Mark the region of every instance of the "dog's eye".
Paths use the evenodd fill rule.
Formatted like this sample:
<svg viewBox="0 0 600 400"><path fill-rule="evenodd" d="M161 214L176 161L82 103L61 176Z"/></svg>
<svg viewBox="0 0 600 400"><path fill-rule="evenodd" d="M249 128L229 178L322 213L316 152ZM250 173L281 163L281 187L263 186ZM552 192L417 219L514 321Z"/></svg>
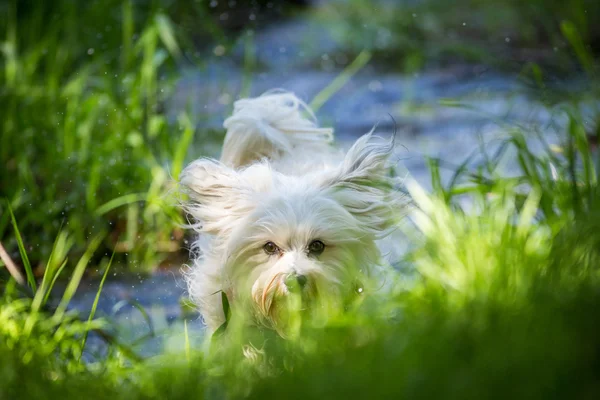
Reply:
<svg viewBox="0 0 600 400"><path fill-rule="evenodd" d="M322 241L318 240L314 240L309 244L308 249L308 250L311 255L319 255L323 252L325 248L325 245Z"/></svg>
<svg viewBox="0 0 600 400"><path fill-rule="evenodd" d="M271 242L267 242L263 247L263 249L267 254L271 255L275 254L279 252L279 248L275 243Z"/></svg>

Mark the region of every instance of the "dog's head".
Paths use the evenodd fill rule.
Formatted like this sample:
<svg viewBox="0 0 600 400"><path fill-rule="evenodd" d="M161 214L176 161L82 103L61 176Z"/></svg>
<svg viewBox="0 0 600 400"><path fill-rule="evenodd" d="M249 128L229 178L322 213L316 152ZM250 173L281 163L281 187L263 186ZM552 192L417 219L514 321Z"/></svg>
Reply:
<svg viewBox="0 0 600 400"><path fill-rule="evenodd" d="M362 290L365 280L379 261L379 253L375 241L389 233L403 199L393 188L389 173L388 159L392 150L391 142L378 142L368 134L356 142L339 165L328 169L316 168L301 176L285 175L274 171L266 160L237 171L213 160L201 159L188 166L182 174L181 183L187 190L191 200L186 209L198 222L198 231L212 236L211 257L221 257L223 290L228 295L233 311L252 318L253 322L272 327L282 333L290 323L291 311L301 311L302 315L325 316L329 310L342 308L349 298Z"/></svg>

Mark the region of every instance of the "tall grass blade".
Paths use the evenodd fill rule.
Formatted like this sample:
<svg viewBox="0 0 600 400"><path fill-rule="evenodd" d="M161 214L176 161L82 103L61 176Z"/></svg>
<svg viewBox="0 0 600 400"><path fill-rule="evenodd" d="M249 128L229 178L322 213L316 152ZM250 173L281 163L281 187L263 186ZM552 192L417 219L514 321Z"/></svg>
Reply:
<svg viewBox="0 0 600 400"><path fill-rule="evenodd" d="M27 278L27 282L35 294L37 288L34 275L32 269L20 232L18 228L17 222L11 207L7 201L7 205L10 215L12 224L16 237L19 250L24 266Z"/></svg>
<svg viewBox="0 0 600 400"><path fill-rule="evenodd" d="M134 32L133 10L132 1L130 0L125 0L122 5L122 43L121 58L122 68L125 69L129 63L132 57L132 51Z"/></svg>
<svg viewBox="0 0 600 400"><path fill-rule="evenodd" d="M455 170L449 182L447 187L449 192L448 194L450 199L453 192L460 179L467 173L470 164L477 154L477 150L474 150Z"/></svg>
<svg viewBox="0 0 600 400"><path fill-rule="evenodd" d="M246 35L244 46L244 61L242 75L242 87L240 91L240 97L246 97L250 96L251 87L252 81L252 75L254 71L256 63L256 48L254 38L254 34L249 31Z"/></svg>
<svg viewBox="0 0 600 400"><path fill-rule="evenodd" d="M530 193L526 199L519 216L519 220L517 228L517 235L525 235L526 231L527 233L538 210L539 203L541 199L541 191L537 188L533 188Z"/></svg>
<svg viewBox="0 0 600 400"><path fill-rule="evenodd" d="M175 37L173 26L171 21L166 15L162 14L158 14L155 18L155 22L158 32L159 36L167 49L171 54L174 58L179 59L181 55L181 51Z"/></svg>
<svg viewBox="0 0 600 400"><path fill-rule="evenodd" d="M126 237L125 242L128 249L133 249L135 245L136 241L138 237L139 225L139 207L138 203L130 203L127 208L127 213L126 222L127 220L126 229Z"/></svg>
<svg viewBox="0 0 600 400"><path fill-rule="evenodd" d="M188 331L187 320L184 320L184 327L185 347L185 351L187 362L189 363L191 358L190 355L190 346L189 335Z"/></svg>
<svg viewBox="0 0 600 400"><path fill-rule="evenodd" d="M65 259L61 265L59 266L50 283L50 284L47 289L43 299L42 304L46 304L54 286L59 277L66 266L69 259Z"/></svg>
<svg viewBox="0 0 600 400"><path fill-rule="evenodd" d="M76 291L83 276L85 270L93 254L100 244L105 235L103 232L94 237L83 255L77 264L64 292L63 296L54 314L54 318L58 320L62 319L70 302Z"/></svg>
<svg viewBox="0 0 600 400"><path fill-rule="evenodd" d="M174 178L178 179L183 167L188 149L191 144L194 134L194 128L192 122L187 114L182 114L179 119L180 124L183 126L183 131L180 139L178 142L173 159L172 166L172 173Z"/></svg>
<svg viewBox="0 0 600 400"><path fill-rule="evenodd" d="M2 52L6 61L4 70L7 86L14 87L17 79L19 68L19 62L17 54L17 41L16 26L17 22L16 11L16 2L12 2L9 6L9 11L6 19L9 21L6 34L6 41L0 44L0 52Z"/></svg>
<svg viewBox="0 0 600 400"><path fill-rule="evenodd" d="M57 250L59 244L68 246L66 248L62 248L60 252L62 255L66 255L70 247L66 242L66 234L61 230L57 236L54 243L46 265L42 282L39 289L36 293L32 305L32 311L37 312L42 305L45 304L44 299L47 299L47 294L49 281L51 281L54 273L54 267Z"/></svg>
<svg viewBox="0 0 600 400"><path fill-rule="evenodd" d="M133 307L138 310L146 322L148 326L149 330L149 334L145 336L151 337L155 336L155 330L153 322L151 317L142 304L132 299L127 299L120 301L114 305L111 311L111 315L114 316L124 307L128 305Z"/></svg>
<svg viewBox="0 0 600 400"><path fill-rule="evenodd" d="M229 322L231 318L231 311L229 302L226 293L223 291L221 291L221 295L223 312L225 317L225 322L220 326L216 329L212 336L211 340L215 341L222 337L226 330L228 326Z"/></svg>
<svg viewBox="0 0 600 400"><path fill-rule="evenodd" d="M576 127L575 122L571 119L569 129L569 135L567 138L567 157L568 167L569 176L571 181L570 184L572 192L572 210L577 214L579 213L581 204L580 203L580 196L579 187L577 179L577 165L575 141L576 131Z"/></svg>
<svg viewBox="0 0 600 400"><path fill-rule="evenodd" d="M24 286L26 283L24 278L6 251L4 247L0 241L0 258L3 262L10 274L14 279L18 283Z"/></svg>
<svg viewBox="0 0 600 400"><path fill-rule="evenodd" d="M369 62L372 56L369 51L363 50L353 61L350 65L349 65L326 87L319 92L313 99L310 104L310 106L315 113L336 93L358 72Z"/></svg>
<svg viewBox="0 0 600 400"><path fill-rule="evenodd" d="M590 76L593 75L594 69L594 64L593 57L586 48L586 46L574 23L570 21L563 21L561 24L561 30L564 36L569 42L576 54L581 64L586 71Z"/></svg>
<svg viewBox="0 0 600 400"><path fill-rule="evenodd" d="M96 209L95 213L98 215L102 215L112 210L127 204L145 200L146 198L146 193L132 193L134 194L129 194L112 199Z"/></svg>
<svg viewBox="0 0 600 400"><path fill-rule="evenodd" d="M432 186L433 192L437 195L444 199L444 201L447 201L447 196L443 186L440 170L440 161L439 159L427 157L426 162L428 166L430 173L430 178Z"/></svg>
<svg viewBox="0 0 600 400"><path fill-rule="evenodd" d="M114 258L115 253L114 250L104 272L95 297L89 316L87 321L88 329L85 330L82 340L80 360L82 356L88 336L89 328L94 317L103 287Z"/></svg>

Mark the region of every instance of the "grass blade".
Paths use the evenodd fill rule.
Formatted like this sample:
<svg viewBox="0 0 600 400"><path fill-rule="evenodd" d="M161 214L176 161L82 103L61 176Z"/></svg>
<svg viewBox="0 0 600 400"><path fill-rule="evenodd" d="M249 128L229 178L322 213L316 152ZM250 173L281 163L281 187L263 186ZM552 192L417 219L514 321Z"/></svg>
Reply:
<svg viewBox="0 0 600 400"><path fill-rule="evenodd" d="M357 56L353 62L349 65L326 87L319 92L313 99L310 104L311 109L315 112L319 109L336 93L359 71L368 63L371 58L371 53L365 50Z"/></svg>
<svg viewBox="0 0 600 400"><path fill-rule="evenodd" d="M67 255L74 243L74 242L67 232L62 230L62 224L54 243L46 265L43 278L39 289L35 295L32 305L32 310L37 311L42 306L46 304L51 290L58 276L66 264Z"/></svg>
<svg viewBox="0 0 600 400"><path fill-rule="evenodd" d="M112 210L121 206L135 202L142 201L146 199L146 193L132 193L134 194L129 194L118 197L111 200L96 209L95 213L99 216L104 214Z"/></svg>
<svg viewBox="0 0 600 400"><path fill-rule="evenodd" d="M537 188L533 188L530 193L527 197L519 215L519 221L517 225L517 235L521 235L524 236L530 228L530 226L532 223L538 210L539 203L541 199L541 191Z"/></svg>
<svg viewBox="0 0 600 400"><path fill-rule="evenodd" d="M35 280L29 259L17 224L16 219L12 210L10 203L7 202L7 206L9 211L13 228L14 229L20 254L23 262L27 278L27 282L35 294L37 288Z"/></svg>
<svg viewBox="0 0 600 400"><path fill-rule="evenodd" d="M75 293L83 276L83 274L93 254L96 250L104 237L104 233L100 233L94 237L83 255L77 264L69 282L65 290L62 298L54 314L54 318L59 320L63 317L68 305Z"/></svg>
<svg viewBox="0 0 600 400"><path fill-rule="evenodd" d="M47 289L47 283L48 279L51 279L50 276L52 274L51 267L53 263L53 259L55 256L57 245L61 237L62 232L60 231L56 238L53 245L52 249L50 253L46 267L39 290L36 292L32 304L32 311L37 312L42 304L43 298L46 298L45 293Z"/></svg>
<svg viewBox="0 0 600 400"><path fill-rule="evenodd" d="M94 317L103 287L114 258L115 253L114 250L105 270L98 288L87 322L88 328L84 333L82 341L80 359L82 357L89 331L89 327Z"/></svg>
<svg viewBox="0 0 600 400"><path fill-rule="evenodd" d="M449 193L455 188L459 181L464 175L468 173L469 167L472 161L478 154L478 150L474 150L461 164L456 167L447 187Z"/></svg>
<svg viewBox="0 0 600 400"><path fill-rule="evenodd" d="M111 313L113 317L121 310L124 306L129 305L133 307L138 310L146 322L148 326L149 330L147 337L153 337L156 335L154 325L151 317L141 303L138 302L132 299L125 299L127 300L122 300L113 306Z"/></svg>
<svg viewBox="0 0 600 400"><path fill-rule="evenodd" d="M50 284L45 292L44 297L42 304L46 304L48 300L50 294L58 278L67 264L68 259L65 259L58 269L54 275Z"/></svg>
<svg viewBox="0 0 600 400"><path fill-rule="evenodd" d="M121 53L121 64L124 69L127 67L132 57L132 51L134 32L133 7L131 0L127 0L122 3L122 41L123 47Z"/></svg>
<svg viewBox="0 0 600 400"><path fill-rule="evenodd" d="M222 306L225 318L225 322L220 326L216 329L211 338L211 341L215 341L219 339L223 335L226 330L228 325L231 318L231 312L229 302L227 296L225 292L221 291Z"/></svg>
<svg viewBox="0 0 600 400"><path fill-rule="evenodd" d="M570 21L563 21L560 27L564 36L572 47L580 62L583 67L590 76L593 76L594 66L593 57L586 48L586 45L578 31L578 30L574 23Z"/></svg>
<svg viewBox="0 0 600 400"><path fill-rule="evenodd" d="M184 327L185 347L185 351L186 357L188 364L190 361L190 346L189 335L188 331L187 320L184 320Z"/></svg>
<svg viewBox="0 0 600 400"><path fill-rule="evenodd" d="M14 279L18 283L23 286L25 285L25 280L20 272L6 251L1 242L0 243L0 258L4 263L10 274Z"/></svg>
<svg viewBox="0 0 600 400"><path fill-rule="evenodd" d="M175 151L172 164L172 173L174 178L178 179L182 169L188 149L191 144L194 134L194 128L192 123L187 114L182 114L179 119L180 124L183 126L183 130L182 134Z"/></svg>
<svg viewBox="0 0 600 400"><path fill-rule="evenodd" d="M240 91L240 97L249 97L251 92L252 76L256 66L256 48L254 38L254 34L249 31L246 35L244 46L244 61L242 75L242 87Z"/></svg>
<svg viewBox="0 0 600 400"><path fill-rule="evenodd" d="M426 162L430 173L430 177L433 193L441 197L446 203L448 200L447 194L443 186L440 170L440 161L439 159L427 157Z"/></svg>
<svg viewBox="0 0 600 400"><path fill-rule="evenodd" d="M172 22L166 15L162 14L155 15L155 22L158 33L160 38L167 49L172 56L177 59L181 58L181 51L177 42L174 31Z"/></svg>
<svg viewBox="0 0 600 400"><path fill-rule="evenodd" d="M231 311L230 306L227 295L223 290L221 293L223 310L227 323L231 318Z"/></svg>

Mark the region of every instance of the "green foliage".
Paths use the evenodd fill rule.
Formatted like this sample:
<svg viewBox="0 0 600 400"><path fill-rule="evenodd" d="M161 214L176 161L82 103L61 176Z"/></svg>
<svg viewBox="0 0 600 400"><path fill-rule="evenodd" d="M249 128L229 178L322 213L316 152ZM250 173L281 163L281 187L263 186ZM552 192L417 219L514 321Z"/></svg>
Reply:
<svg viewBox="0 0 600 400"><path fill-rule="evenodd" d="M36 284L35 279L27 253L19 230L16 221L14 214L9 204L7 206L11 219L11 221L19 250L27 277L27 282L30 287L34 292L36 289Z"/></svg>
<svg viewBox="0 0 600 400"><path fill-rule="evenodd" d="M298 333L283 339L273 332L238 325L231 318L205 355L194 352L187 343L185 356L166 354L147 360L123 364L109 358L101 363L79 364L80 335L91 327L67 313L58 321L51 315L31 312L30 303L8 290L0 307L0 350L11 366L0 370L6 388L20 398L35 398L47 385L49 394L119 399L154 398L158 399L221 398L444 398L535 398L596 397L600 389L597 384L600 346L596 333L600 326L597 310L600 305L600 198L598 194L598 172L578 115L571 113L571 121L562 147L534 153L521 132L513 132L494 154L479 153L484 163L474 171L462 166L448 185L439 178L438 162L431 163L435 191L429 195L415 183L406 184L414 200L413 224L405 227L407 236L414 244L404 260L414 274L400 275L388 282L389 289L370 293L318 326L303 317ZM518 173L503 177L500 167L502 159L509 156L518 159ZM468 208L460 207L465 197L470 200ZM38 355L43 362L32 364ZM230 305L223 297L224 308ZM16 370L28 375L15 375Z"/></svg>
<svg viewBox="0 0 600 400"><path fill-rule="evenodd" d="M105 254L126 253L131 265L153 266L174 249L180 215L165 195L169 190L169 173L176 177L185 163L189 146L197 139L192 118L182 114L176 123L167 119L161 105L171 89L167 71L186 56L181 35L167 15L183 5L175 0L151 3L117 0L85 2L32 0L1 3L0 123L2 130L0 196L9 199L0 203L0 237L15 257L20 254L29 285L19 287L0 264L0 399L79 398L104 399L285 398L594 398L598 397L600 305L600 195L598 185L599 154L584 118L571 106L562 108L569 121L558 145L549 145L539 133L507 126L507 139L492 152L483 149L458 167L449 182L442 179L439 160L429 160L434 193L428 194L414 184L408 184L415 206L411 225L404 227L411 249L403 262L405 272L387 282L385 291L367 293L340 312L315 321L292 314L295 332L284 340L273 332L236 325L229 317L205 354L190 349L189 332L185 330L185 354L164 354L144 361L109 333L107 322L95 318L102 282L89 316L83 318L68 308L87 265ZM414 70L430 57L424 51L469 55L480 61L481 51L457 31L464 29L502 42L506 36L522 48L539 44L569 49L590 78L595 78L594 50L589 45L598 35L593 17L600 14L596 2L576 1L487 2L472 0L454 4L406 2L404 14L374 9L364 1L355 1L340 14L351 29L341 32L362 51L354 63L314 101L318 105L371 57L395 49L406 51L403 67ZM356 29L366 19L381 22L377 28L389 29L391 42L378 42L376 31ZM107 354L99 359L88 353L91 336L106 341ZM57 302L49 294L65 270L72 277ZM203 20L202 34L220 35L210 19ZM506 161L516 165L518 173L507 176L501 170ZM532 66L532 76L543 87L542 69ZM206 4L194 1L187 9L204 12ZM464 7L473 9L475 17L462 22ZM223 294L225 314L236 315ZM139 304L131 302L150 323L150 318ZM41 269L45 270L40 284L33 275ZM194 19L192 12L183 19L185 27ZM468 167L476 157L482 160L475 169Z"/></svg>
<svg viewBox="0 0 600 400"><path fill-rule="evenodd" d="M217 138L209 132L196 132L196 120L186 114L168 120L163 105L173 89L174 68L199 58L190 39L214 39L227 49L235 42L235 35L227 34L216 21L223 4L215 8L206 2L108 0L79 3L71 1L13 0L0 4L0 119L2 138L0 149L0 197L6 198L20 222L21 240L11 233L8 206L0 201L0 238L10 254L24 247L31 259L27 271L39 276L60 226L69 234L73 255L82 255L90 237L105 232L98 258L116 252L116 264L134 270L150 270L169 257L176 258L184 232L179 228L182 218L170 196L173 180L188 160L191 143L209 143ZM544 3L534 2L465 0L449 6L439 1L387 3L375 8L368 2L353 0L349 6L337 7L335 2L320 8L318 18L326 19L347 50L358 54L353 63L312 101L317 108L371 57L377 63L384 54L406 70L418 70L426 60L443 60L445 54L478 61L488 56L496 60L506 58L488 50L489 43L473 43L481 37L507 45L503 39L510 36L512 44L525 48L536 45L557 46L562 51L549 57L553 60L567 59L571 66L575 58L592 79L596 74L593 43L598 33L592 21L600 12L596 3L583 0ZM247 35L244 90L248 90L254 61L252 35ZM548 79L545 71L532 64L525 75L533 77L538 88ZM227 12L242 15L247 6L240 6ZM573 94L558 93L561 100Z"/></svg>
<svg viewBox="0 0 600 400"><path fill-rule="evenodd" d="M0 115L2 134L0 182L0 197L8 198L20 222L24 242L33 261L38 262L48 256L52 240L61 224L71 235L74 254L82 254L89 237L104 231L111 233L104 238L104 245L126 255L131 268L152 268L169 253L179 249L176 239L182 237L176 223L182 222L173 200L165 196L184 162L195 130L189 118L181 117L178 123L167 120L162 103L172 88L172 82L165 73L182 58L176 32L168 17L155 6L146 8L125 0L81 2L50 1L10 2L1 6L0 30L3 36L0 65ZM5 224L0 224L0 236L11 251L17 247ZM4 214L6 206L2 203L0 213Z"/></svg>
<svg viewBox="0 0 600 400"><path fill-rule="evenodd" d="M113 373L121 371L126 359L136 359L129 349L121 345L118 340L105 330L108 326L104 320L94 319L93 315L102 288L100 284L92 311L87 321L81 318L78 313L66 308L77 288L83 272L100 241L101 235L94 238L77 264L58 305L48 299L59 275L68 261L66 257L71 245L69 238L63 230L55 241L40 287L19 286L13 278L6 280L2 273L0 283L0 356L4 360L0 369L0 398L52 398L71 393L79 395L85 390L97 388L97 398L104 398L101 392L111 393L115 390L110 386L102 387L94 381L99 377L114 384L123 378ZM82 356L86 350L86 340L91 331L109 345L107 355L99 361L82 362ZM65 387L61 382L73 382L73 386ZM13 220L15 231L18 231L17 222ZM109 262L104 277L110 267Z"/></svg>
<svg viewBox="0 0 600 400"><path fill-rule="evenodd" d="M360 0L326 2L315 17L330 29L345 50L351 54L366 50L372 51L376 60L396 70L401 69L407 72L417 72L425 65L459 61L483 63L519 71L528 63L539 63L563 72L572 70L575 65L570 45L564 38L565 27L580 37L586 51L597 55L600 30L596 22L600 17L600 4L594 0L530 0L526 1L514 0L461 0L450 3L442 0L408 1L396 2L389 1L373 2Z"/></svg>

